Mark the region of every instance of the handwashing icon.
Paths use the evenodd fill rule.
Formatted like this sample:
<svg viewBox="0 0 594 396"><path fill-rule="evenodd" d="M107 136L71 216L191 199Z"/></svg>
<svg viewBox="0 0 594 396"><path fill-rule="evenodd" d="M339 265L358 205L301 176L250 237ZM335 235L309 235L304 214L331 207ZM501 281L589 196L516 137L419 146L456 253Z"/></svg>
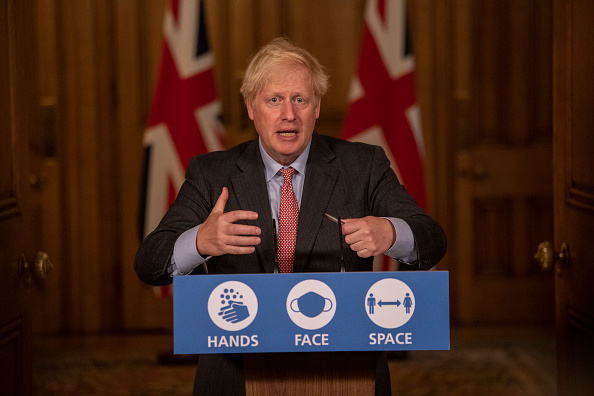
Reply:
<svg viewBox="0 0 594 396"><path fill-rule="evenodd" d="M308 317L312 318L317 316L324 312L327 312L331 310L333 306L332 300L324 297L312 291L310 291L297 298L293 299L290 304L290 307L293 312L299 312Z"/></svg>

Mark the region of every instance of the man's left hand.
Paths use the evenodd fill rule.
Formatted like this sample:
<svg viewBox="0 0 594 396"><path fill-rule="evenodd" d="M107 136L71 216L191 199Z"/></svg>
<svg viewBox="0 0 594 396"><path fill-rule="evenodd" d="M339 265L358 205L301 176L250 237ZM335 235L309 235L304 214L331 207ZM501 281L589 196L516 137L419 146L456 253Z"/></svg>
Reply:
<svg viewBox="0 0 594 396"><path fill-rule="evenodd" d="M345 242L350 245L351 249L363 258L375 256L383 253L389 249L394 243L396 239L396 233L392 224L389 220L377 217L367 216L368 217L353 219L341 219L344 223L342 226L343 235L345 236Z"/></svg>

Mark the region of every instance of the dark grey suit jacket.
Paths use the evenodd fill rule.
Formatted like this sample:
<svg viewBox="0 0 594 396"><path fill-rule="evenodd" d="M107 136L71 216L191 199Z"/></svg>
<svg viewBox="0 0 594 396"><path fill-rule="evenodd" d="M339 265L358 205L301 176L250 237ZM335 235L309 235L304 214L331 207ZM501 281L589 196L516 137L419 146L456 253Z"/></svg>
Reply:
<svg viewBox="0 0 594 396"><path fill-rule="evenodd" d="M405 269L430 269L445 255L446 237L440 226L416 204L399 182L384 152L380 147L359 143L354 143L314 133L308 160L299 217L294 265L294 272L330 272L339 270L340 251L336 225L322 215L326 212L345 219L371 216L400 218L407 222L413 232L419 260ZM225 211L248 210L258 212L259 218L248 223L261 227L261 242L254 253L247 255L225 255L211 258L208 262L209 273L216 274L243 273L271 273L274 265L274 247L272 221L263 165L257 140L251 140L226 151L209 153L192 158L186 173L186 179L176 199L155 231L146 237L136 254L135 269L140 279L151 285L164 285L172 282L166 271L175 242L181 233L205 221L225 186L229 189L229 197ZM220 355L205 355L200 358L196 381L196 389L204 394L235 394L244 392L242 363L238 356ZM347 271L372 271L372 258L362 259L345 244L344 258ZM195 273L203 271L200 266Z"/></svg>

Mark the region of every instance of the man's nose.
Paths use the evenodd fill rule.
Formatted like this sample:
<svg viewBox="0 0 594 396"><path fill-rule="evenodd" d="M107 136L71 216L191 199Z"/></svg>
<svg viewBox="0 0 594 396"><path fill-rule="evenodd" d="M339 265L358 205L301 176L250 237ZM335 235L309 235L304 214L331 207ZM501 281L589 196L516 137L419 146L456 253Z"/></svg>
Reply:
<svg viewBox="0 0 594 396"><path fill-rule="evenodd" d="M282 116L283 120L286 120L291 121L295 119L295 113L293 107L293 103L289 102L285 102L282 106Z"/></svg>

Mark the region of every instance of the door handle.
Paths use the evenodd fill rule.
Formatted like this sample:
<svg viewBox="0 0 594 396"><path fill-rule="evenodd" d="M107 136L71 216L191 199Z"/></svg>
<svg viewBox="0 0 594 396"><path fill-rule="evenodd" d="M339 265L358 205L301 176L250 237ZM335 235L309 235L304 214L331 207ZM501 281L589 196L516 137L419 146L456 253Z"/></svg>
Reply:
<svg viewBox="0 0 594 396"><path fill-rule="evenodd" d="M49 272L53 269L53 265L47 253L40 251L36 254L36 256L32 267L26 259L24 254L21 254L18 261L18 270L21 277L27 285L29 285L33 276L37 279L41 281L45 280Z"/></svg>
<svg viewBox="0 0 594 396"><path fill-rule="evenodd" d="M567 243L563 242L561 245L561 248L559 252L555 252L552 243L549 241L544 241L539 244L535 253L534 257L539 263L542 270L547 271L553 268L556 261L558 262L557 271L558 275L560 273L561 269L569 264L569 249Z"/></svg>
<svg viewBox="0 0 594 396"><path fill-rule="evenodd" d="M54 267L52 263L49 258L48 254L40 250L36 255L34 263L33 272L35 277L39 280L45 280L48 274Z"/></svg>

